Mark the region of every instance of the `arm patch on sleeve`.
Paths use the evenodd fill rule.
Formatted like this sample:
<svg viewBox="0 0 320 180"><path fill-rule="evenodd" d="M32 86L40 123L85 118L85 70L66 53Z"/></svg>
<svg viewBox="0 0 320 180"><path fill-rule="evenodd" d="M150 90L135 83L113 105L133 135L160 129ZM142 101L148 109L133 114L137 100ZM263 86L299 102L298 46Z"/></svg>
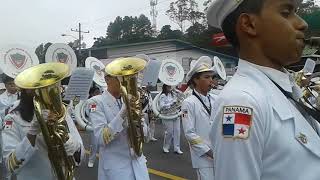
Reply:
<svg viewBox="0 0 320 180"><path fill-rule="evenodd" d="M222 120L222 133L225 138L244 139L248 139L249 137L250 129L252 125L252 119L253 109L249 107L239 106L224 106L223 111L224 109Z"/></svg>
<svg viewBox="0 0 320 180"><path fill-rule="evenodd" d="M91 103L90 106L90 112L95 112L97 107L97 104L95 103Z"/></svg>

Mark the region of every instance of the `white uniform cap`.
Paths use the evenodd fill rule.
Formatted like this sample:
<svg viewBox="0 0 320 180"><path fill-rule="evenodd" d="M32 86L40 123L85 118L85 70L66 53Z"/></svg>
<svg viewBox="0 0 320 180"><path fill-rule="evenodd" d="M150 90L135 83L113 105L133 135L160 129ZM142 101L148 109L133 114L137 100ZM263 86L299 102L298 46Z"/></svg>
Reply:
<svg viewBox="0 0 320 180"><path fill-rule="evenodd" d="M203 72L213 71L212 66L212 59L210 57L206 56L203 56L201 57L196 61L192 67L190 67L190 71L187 73L186 77L186 81L189 82L194 74L198 73Z"/></svg>
<svg viewBox="0 0 320 180"><path fill-rule="evenodd" d="M235 10L236 10L239 5L244 1L242 0L214 0L208 9L207 14L208 24L214 27L222 29L222 24L226 17L230 14Z"/></svg>

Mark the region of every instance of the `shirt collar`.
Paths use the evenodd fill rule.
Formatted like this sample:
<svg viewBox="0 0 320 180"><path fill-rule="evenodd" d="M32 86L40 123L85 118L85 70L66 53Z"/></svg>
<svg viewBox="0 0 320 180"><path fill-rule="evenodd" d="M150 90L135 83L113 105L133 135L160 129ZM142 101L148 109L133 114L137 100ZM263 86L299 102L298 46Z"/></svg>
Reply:
<svg viewBox="0 0 320 180"><path fill-rule="evenodd" d="M292 93L295 99L301 98L303 94L301 88L299 88L296 84L292 75L285 69L282 70L284 71L280 71L272 68L266 67L251 63L245 60L241 59L239 59L239 67L251 66L257 69L263 73L271 80L278 85L284 90L290 93Z"/></svg>
<svg viewBox="0 0 320 180"><path fill-rule="evenodd" d="M207 100L207 97L211 96L209 95L211 94L207 93L207 96L205 96L198 92L194 89L195 92L201 99L206 100Z"/></svg>
<svg viewBox="0 0 320 180"><path fill-rule="evenodd" d="M9 93L7 90L5 91L7 96L9 97L17 95L17 93L13 94Z"/></svg>

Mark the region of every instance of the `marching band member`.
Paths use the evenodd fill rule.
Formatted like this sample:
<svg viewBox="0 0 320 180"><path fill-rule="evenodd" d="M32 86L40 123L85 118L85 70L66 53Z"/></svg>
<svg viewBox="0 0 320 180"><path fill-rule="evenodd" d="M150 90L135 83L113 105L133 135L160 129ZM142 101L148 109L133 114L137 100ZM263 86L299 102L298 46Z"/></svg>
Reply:
<svg viewBox="0 0 320 180"><path fill-rule="evenodd" d="M130 147L128 138L127 127L127 109L121 96L120 83L117 77L114 77L107 74L105 78L108 86L107 90L101 95L96 96L90 99L88 103L90 109L89 118L92 119L95 137L97 139L99 147L99 159L98 180L112 179L113 180L149 180L148 172L144 155L138 157Z"/></svg>
<svg viewBox="0 0 320 180"><path fill-rule="evenodd" d="M216 112L212 119L213 123L210 136L214 150L214 177L218 180L281 180L285 179L296 180L318 180L320 163L320 139L319 122L319 115L314 115L314 111L305 107L299 100L302 96L301 90L294 81L291 74L286 71L285 66L299 62L304 46L304 32L308 26L296 13L300 0L216 0L211 5L208 11L208 21L210 25L222 29L229 42L239 51L239 63L237 71L219 95L214 107Z"/></svg>
<svg viewBox="0 0 320 180"><path fill-rule="evenodd" d="M9 107L17 100L18 100L19 95L18 94L17 88L14 82L14 79L4 74L3 75L3 79L2 79L4 84L5 84L6 91L0 95L0 108L1 118L3 119L7 112Z"/></svg>
<svg viewBox="0 0 320 180"><path fill-rule="evenodd" d="M5 85L6 91L1 94L0 97L0 110L1 128L3 125L3 120L6 114L8 113L9 107L13 105L13 104L19 97L17 90L17 88L14 82L14 79L4 74L2 75L2 80ZM0 130L0 163L2 163L3 156L2 153L2 140L1 135L2 127Z"/></svg>
<svg viewBox="0 0 320 180"><path fill-rule="evenodd" d="M183 153L180 149L180 117L177 117L179 118L168 120L163 120L163 122L165 126L165 130L163 148L163 152L165 153L169 153L169 151L171 144L171 143L173 139L174 152L178 154L183 154ZM162 92L160 96L159 101L160 110L170 109L169 108L176 103L176 97L174 97L172 90L171 92L171 87L165 84L163 84L162 88Z"/></svg>
<svg viewBox="0 0 320 180"><path fill-rule="evenodd" d="M158 140L154 137L155 133L155 119L153 115L152 106L153 99L151 95L149 90L150 86L142 86L145 92L146 102L143 104L141 105L143 106L142 109L143 109L142 112L144 113L144 117L146 124L145 124L147 129L147 133L145 134L147 137L147 141L156 141Z"/></svg>
<svg viewBox="0 0 320 180"><path fill-rule="evenodd" d="M50 162L48 156L47 148L44 141L39 124L35 116L33 100L34 92L31 90L21 90L21 99L15 103L14 107L5 118L5 126L3 132L3 150L7 169L13 174L15 174L18 180L55 180L56 178ZM81 138L70 116L66 112L66 120L70 131L69 135L69 139L64 145L66 152L69 156L74 156L75 162L79 164L84 154L84 150ZM44 118L46 120L50 120L50 118L54 118L48 110L43 110Z"/></svg>
<svg viewBox="0 0 320 180"><path fill-rule="evenodd" d="M94 164L95 161L98 148L98 143L94 135L94 132L90 132L90 150L90 154L88 162L88 167L91 168L95 165ZM90 88L89 93L89 99L93 97L101 94L99 87L95 86L94 86ZM89 114L89 109L87 108L86 114ZM89 120L92 122L92 119Z"/></svg>
<svg viewBox="0 0 320 180"><path fill-rule="evenodd" d="M198 180L213 180L213 152L211 148L211 144L209 138L209 134L211 127L212 122L209 117L214 115L213 105L217 96L209 93L212 87L217 85L217 80L212 78L214 74L213 69L210 69L212 63L210 57L203 56L197 61L193 67L188 73L186 77L187 82L189 87L193 90L190 96L185 99L182 104L181 111L182 109L182 123L186 138L189 144L192 162L192 166L196 169Z"/></svg>

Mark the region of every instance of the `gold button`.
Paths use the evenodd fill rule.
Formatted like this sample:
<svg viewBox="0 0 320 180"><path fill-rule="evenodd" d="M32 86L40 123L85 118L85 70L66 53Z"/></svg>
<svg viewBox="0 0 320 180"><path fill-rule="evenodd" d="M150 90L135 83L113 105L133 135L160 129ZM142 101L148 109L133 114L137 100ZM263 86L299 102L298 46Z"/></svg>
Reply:
<svg viewBox="0 0 320 180"><path fill-rule="evenodd" d="M304 144L307 144L307 140L308 142L306 135L302 133L300 133L300 136L299 134L298 138L300 141L301 142Z"/></svg>

